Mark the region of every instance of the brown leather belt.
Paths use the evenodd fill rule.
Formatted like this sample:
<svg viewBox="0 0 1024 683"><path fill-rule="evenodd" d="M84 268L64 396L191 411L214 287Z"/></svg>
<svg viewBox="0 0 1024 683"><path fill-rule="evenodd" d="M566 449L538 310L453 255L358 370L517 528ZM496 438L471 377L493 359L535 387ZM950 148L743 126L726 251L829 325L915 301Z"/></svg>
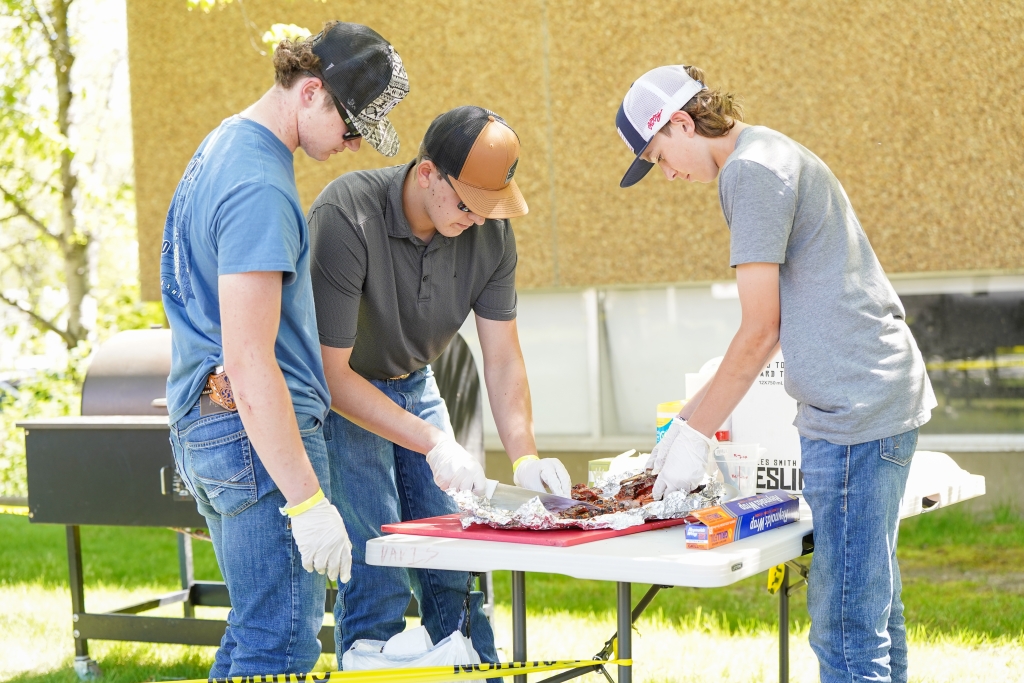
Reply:
<svg viewBox="0 0 1024 683"><path fill-rule="evenodd" d="M201 394L201 403L204 398L228 411L235 412L237 409L229 379L225 373L223 366L217 366L214 370L207 378L206 385Z"/></svg>

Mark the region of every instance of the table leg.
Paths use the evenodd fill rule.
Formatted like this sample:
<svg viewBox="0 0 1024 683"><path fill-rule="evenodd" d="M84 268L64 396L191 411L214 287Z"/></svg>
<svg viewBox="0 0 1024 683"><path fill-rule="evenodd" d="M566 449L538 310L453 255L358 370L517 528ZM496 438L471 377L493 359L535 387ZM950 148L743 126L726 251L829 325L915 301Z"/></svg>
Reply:
<svg viewBox="0 0 1024 683"><path fill-rule="evenodd" d="M631 601L631 584L627 582L618 582L617 587L617 655L619 659L631 659L632 606ZM618 683L632 683L632 666L618 665Z"/></svg>
<svg viewBox="0 0 1024 683"><path fill-rule="evenodd" d="M192 537L182 532L177 532L178 542L179 570L181 581L181 585L183 589L190 590L194 582L194 568L193 564ZM187 618L191 618L195 617L194 610L191 596L183 602L183 616Z"/></svg>
<svg viewBox="0 0 1024 683"><path fill-rule="evenodd" d="M513 629L513 661L521 662L527 659L526 620L525 571L512 571L512 607ZM516 675L513 683L527 683L527 675Z"/></svg>
<svg viewBox="0 0 1024 683"><path fill-rule="evenodd" d="M789 596L788 591L789 587L788 574L789 570L788 566L784 566L782 583L779 592L779 683L788 683L789 677L789 631L788 627L789 617Z"/></svg>

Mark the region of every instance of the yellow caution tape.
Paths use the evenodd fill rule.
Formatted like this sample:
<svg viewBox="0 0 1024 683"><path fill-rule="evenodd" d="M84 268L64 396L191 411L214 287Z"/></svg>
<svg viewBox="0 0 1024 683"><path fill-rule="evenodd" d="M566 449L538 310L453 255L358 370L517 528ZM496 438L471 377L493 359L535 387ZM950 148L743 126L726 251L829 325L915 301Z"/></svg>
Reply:
<svg viewBox="0 0 1024 683"><path fill-rule="evenodd" d="M28 516L29 512L29 508L26 506L0 505L0 514L10 514L24 516Z"/></svg>
<svg viewBox="0 0 1024 683"><path fill-rule="evenodd" d="M478 679L482 677L512 675L543 672L602 665L632 666L632 659L616 659L612 660L564 660L492 663L359 671L339 671L292 674L273 674L190 680L177 683L319 683L333 681L348 683L382 683L386 681L398 683L436 683L456 679Z"/></svg>
<svg viewBox="0 0 1024 683"><path fill-rule="evenodd" d="M770 594L774 594L778 592L782 585L785 574L786 568L785 564L780 564L769 569L767 585L767 589Z"/></svg>

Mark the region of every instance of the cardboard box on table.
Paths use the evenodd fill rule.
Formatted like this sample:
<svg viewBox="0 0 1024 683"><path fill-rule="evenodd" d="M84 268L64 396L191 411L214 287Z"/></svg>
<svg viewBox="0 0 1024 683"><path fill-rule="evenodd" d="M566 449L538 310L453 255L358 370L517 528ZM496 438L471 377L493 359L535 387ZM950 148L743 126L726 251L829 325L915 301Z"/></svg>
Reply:
<svg viewBox="0 0 1024 683"><path fill-rule="evenodd" d="M797 493L802 491L803 479L800 467L801 459L799 436L793 422L797 413L797 401L786 393L784 383L785 364L780 351L766 366L732 414L731 441L737 444L757 443L763 450L759 452L756 477L756 492L782 490ZM698 391L718 367L710 363L705 366L708 371L686 375L686 392L688 400Z"/></svg>
<svg viewBox="0 0 1024 683"><path fill-rule="evenodd" d="M727 502L719 506L692 511L691 515L699 521L687 524L685 531L687 549L711 549L800 520L798 499L789 493L782 491L772 491Z"/></svg>

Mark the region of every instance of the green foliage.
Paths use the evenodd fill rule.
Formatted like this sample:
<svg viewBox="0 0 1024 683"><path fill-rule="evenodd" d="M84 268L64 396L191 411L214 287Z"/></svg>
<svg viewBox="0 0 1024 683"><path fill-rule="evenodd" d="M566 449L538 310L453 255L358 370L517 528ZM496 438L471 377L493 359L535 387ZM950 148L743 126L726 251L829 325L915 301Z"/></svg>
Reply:
<svg viewBox="0 0 1024 683"><path fill-rule="evenodd" d="M222 8L232 3L232 0L186 0L186 4L189 11L197 8L205 13L209 13L214 7Z"/></svg>
<svg viewBox="0 0 1024 683"><path fill-rule="evenodd" d="M59 371L46 371L19 385L16 390L0 393L0 496L27 496L24 441L23 431L15 425L26 418L56 417L79 414L82 359L72 358L66 367Z"/></svg>
<svg viewBox="0 0 1024 683"><path fill-rule="evenodd" d="M285 39L294 40L307 38L312 34L309 29L293 24L286 24L278 23L272 25L269 30L264 33L262 37L262 42L276 50L276 45Z"/></svg>
<svg viewBox="0 0 1024 683"><path fill-rule="evenodd" d="M27 0L0 0L0 289L0 320L5 338L0 351L0 459L0 495L25 495L24 440L14 423L25 418L60 416L78 412L78 389L91 351L117 331L164 323L160 303L140 301L134 198L128 113L127 80L115 76L126 69L126 46L114 34L95 31L96 26L116 27L95 0L76 0L67 16L60 14L66 4ZM59 105L59 73L68 78L67 103ZM65 57L59 39L63 29L68 36ZM68 279L75 280L77 294L71 294Z"/></svg>
<svg viewBox="0 0 1024 683"><path fill-rule="evenodd" d="M56 123L56 86L47 43L29 3L18 0L3 0L0 9L7 20L0 23L0 180L0 291L5 299L27 309L36 308L46 318L58 316L60 304L55 301L43 301L46 288L60 288L62 267L59 237L60 184L59 179L60 155L69 148Z"/></svg>
<svg viewBox="0 0 1024 683"><path fill-rule="evenodd" d="M186 5L189 11L195 9L199 9L205 13L209 13L214 8L222 9L228 5L232 4L233 0L186 0ZM326 0L320 0L321 4L326 3Z"/></svg>

